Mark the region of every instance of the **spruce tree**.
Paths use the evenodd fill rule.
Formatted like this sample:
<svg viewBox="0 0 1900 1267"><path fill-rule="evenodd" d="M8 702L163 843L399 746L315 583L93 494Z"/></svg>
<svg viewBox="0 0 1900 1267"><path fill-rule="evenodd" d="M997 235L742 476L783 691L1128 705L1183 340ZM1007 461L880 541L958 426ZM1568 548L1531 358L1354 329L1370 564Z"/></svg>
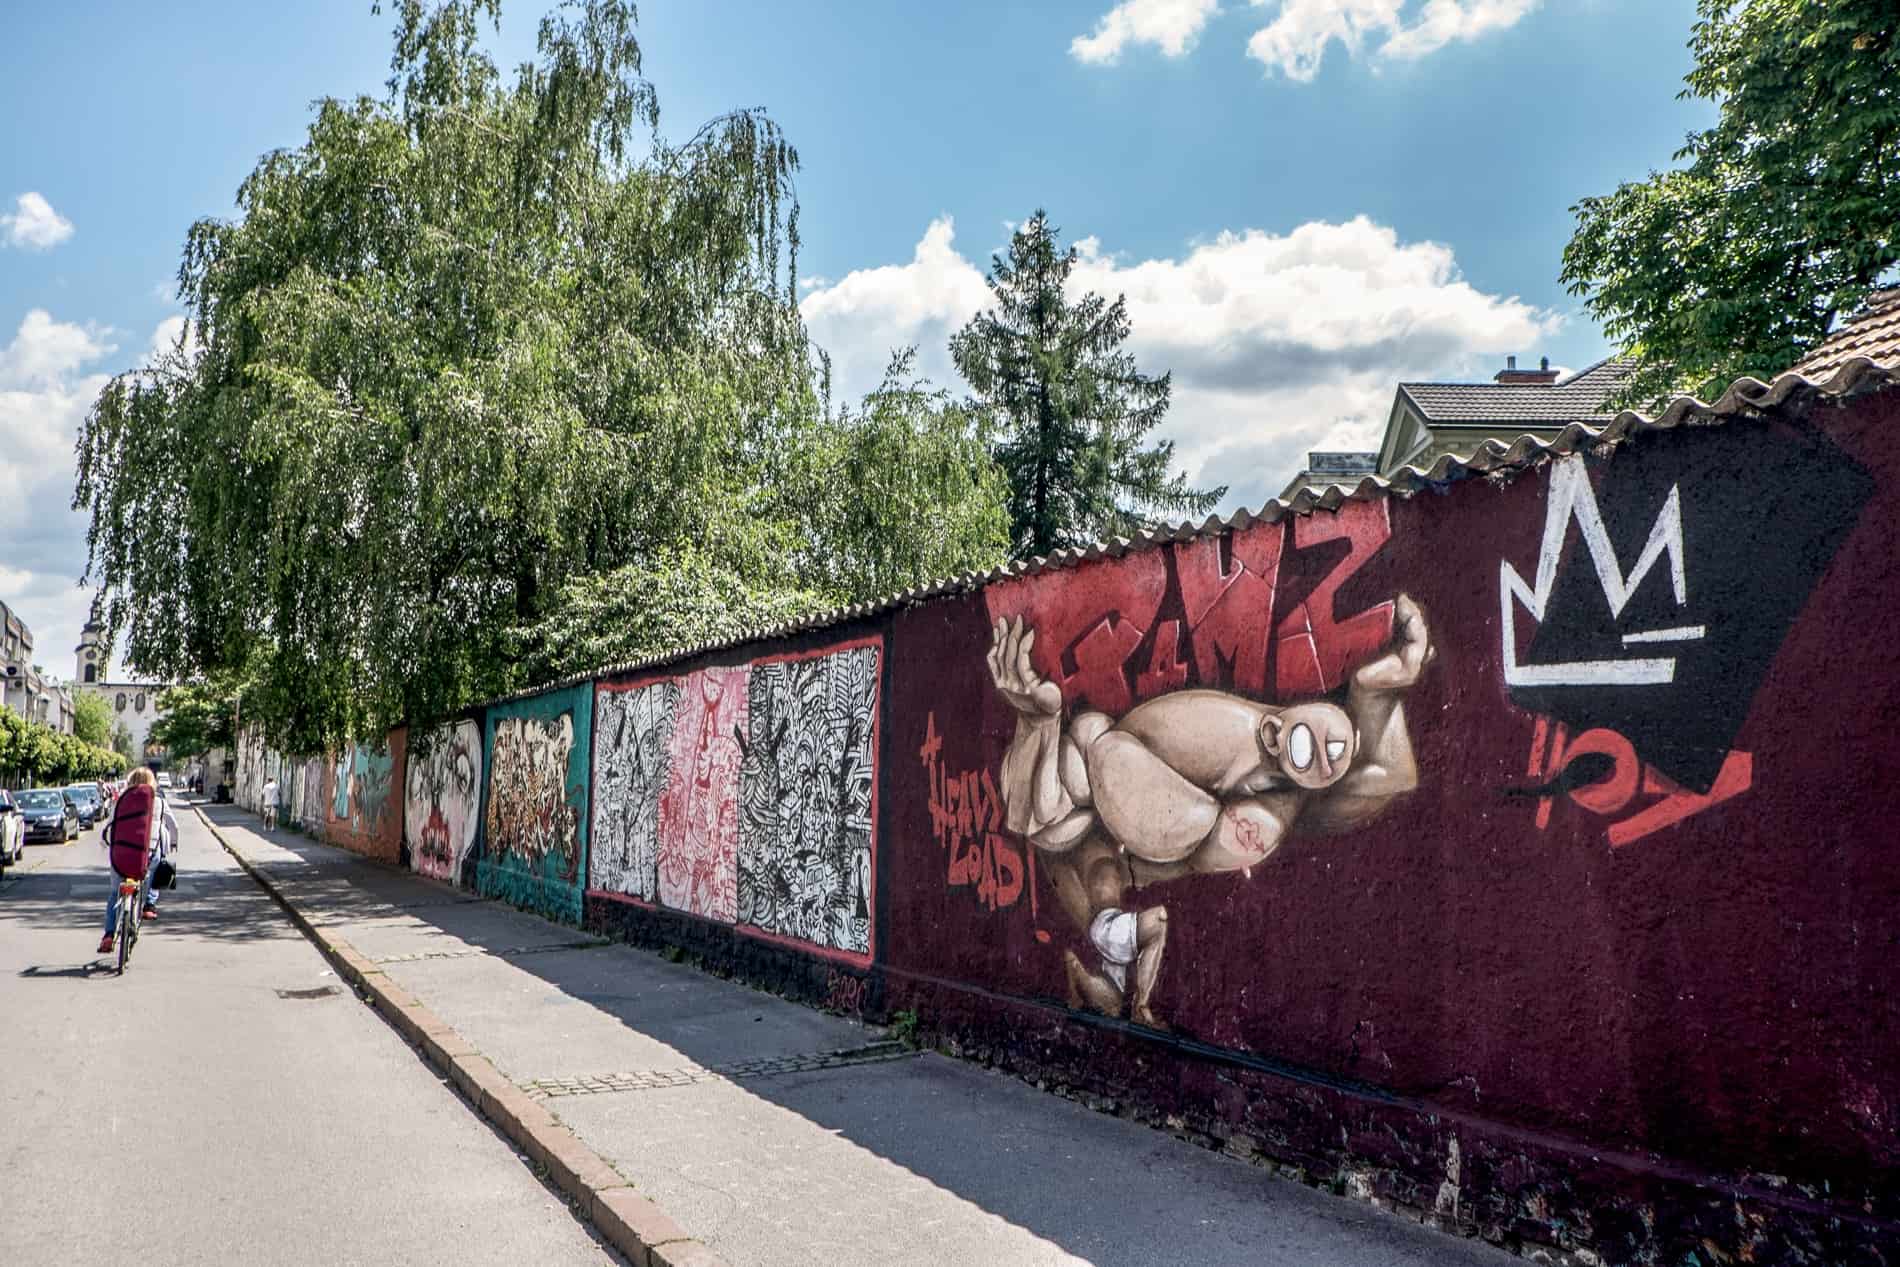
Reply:
<svg viewBox="0 0 1900 1267"><path fill-rule="evenodd" d="M1012 554L1020 559L1135 531L1162 512L1202 514L1218 502L1227 489L1194 490L1173 466L1173 442L1147 440L1170 406L1171 375L1144 376L1123 346L1132 329L1122 295L1110 303L1094 292L1072 298L1065 288L1078 259L1075 248L1062 249L1043 209L1013 233L1006 258L994 255L987 281L996 302L970 320L950 341L953 361L998 429L992 455L1008 477Z"/></svg>

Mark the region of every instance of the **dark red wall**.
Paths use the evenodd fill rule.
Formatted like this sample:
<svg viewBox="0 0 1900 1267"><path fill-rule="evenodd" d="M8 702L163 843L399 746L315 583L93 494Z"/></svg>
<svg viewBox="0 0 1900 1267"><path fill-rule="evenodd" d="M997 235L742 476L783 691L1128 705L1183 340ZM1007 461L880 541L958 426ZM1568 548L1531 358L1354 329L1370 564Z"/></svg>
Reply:
<svg viewBox="0 0 1900 1267"><path fill-rule="evenodd" d="M1038 629L1037 668L1063 685L1065 704L1110 712L1181 686L1210 686L1278 705L1334 688L1391 639L1390 600L1407 593L1423 608L1437 655L1403 699L1420 782L1373 820L1337 836L1292 836L1253 871L1171 879L1128 894L1127 909L1166 906L1169 933L1153 1006L1175 1040L1261 1057L1461 1116L1727 1175L1766 1174L1891 1198L1900 1169L1900 792L1900 674L1896 669L1900 393L1890 392L1788 418L1646 433L1585 465L1623 574L1632 572L1673 486L1681 513L1686 602L1676 605L1665 553L1615 616L1572 516L1544 622L1513 606L1521 663L1677 656L1670 683L1508 688L1503 670L1500 562L1534 582L1557 465L1381 502L1031 576L901 612L891 621L880 825L881 961L895 992L957 1003L959 1023L980 1029L985 997L1021 1032L1019 1000L1066 1009L1063 950L1095 954L1055 901L1043 858L1003 824L1000 764L1015 725L985 666L995 616L1022 614ZM1623 643L1624 634L1701 625L1700 639ZM1567 787L1548 752L1561 727L1571 762ZM1105 1060L1148 1060L1140 1041L1103 1049Z"/></svg>

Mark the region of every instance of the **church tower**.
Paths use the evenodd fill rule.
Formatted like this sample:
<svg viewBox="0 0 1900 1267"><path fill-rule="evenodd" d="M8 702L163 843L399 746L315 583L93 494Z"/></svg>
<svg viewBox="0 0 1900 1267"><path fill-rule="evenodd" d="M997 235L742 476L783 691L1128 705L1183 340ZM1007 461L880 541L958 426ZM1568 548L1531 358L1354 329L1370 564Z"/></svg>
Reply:
<svg viewBox="0 0 1900 1267"><path fill-rule="evenodd" d="M89 620L82 631L82 636L76 652L77 657L75 681L82 684L103 682L108 669L106 650L103 641L103 627L95 620Z"/></svg>

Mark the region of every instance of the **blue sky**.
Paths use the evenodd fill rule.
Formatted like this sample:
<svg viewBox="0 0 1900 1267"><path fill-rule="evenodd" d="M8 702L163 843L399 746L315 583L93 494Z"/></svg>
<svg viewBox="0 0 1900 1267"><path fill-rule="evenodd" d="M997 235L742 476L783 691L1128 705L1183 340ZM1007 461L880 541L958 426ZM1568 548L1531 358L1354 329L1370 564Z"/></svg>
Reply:
<svg viewBox="0 0 1900 1267"><path fill-rule="evenodd" d="M922 367L955 386L943 342L983 300L982 273L1012 224L1040 205L1086 253L1080 283L1128 297L1143 368L1175 371L1176 404L1167 427L1189 474L1234 486L1226 509L1274 495L1308 449L1373 443L1399 378L1489 377L1507 353L1579 368L1609 350L1556 281L1574 201L1662 166L1708 108L1678 101L1694 0L1046 0L1037 3L647 0L639 29L667 134L677 138L732 107L765 106L799 147L806 316L851 395L872 386L893 345L917 342ZM85 524L69 512L72 435L104 376L136 365L177 310L168 288L190 222L231 213L236 188L264 151L300 142L314 98L383 92L391 21L363 0L182 0L178 5L79 0L13 8L0 27L0 423L0 594L36 627L42 664L67 673L86 599L76 587ZM530 54L542 2L505 4L497 59L510 66Z"/></svg>

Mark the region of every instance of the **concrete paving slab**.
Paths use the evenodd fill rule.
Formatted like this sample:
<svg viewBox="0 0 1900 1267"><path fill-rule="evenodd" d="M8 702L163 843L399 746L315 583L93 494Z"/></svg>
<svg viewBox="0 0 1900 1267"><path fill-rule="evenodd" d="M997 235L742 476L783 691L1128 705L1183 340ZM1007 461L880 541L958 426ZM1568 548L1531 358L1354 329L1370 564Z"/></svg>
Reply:
<svg viewBox="0 0 1900 1267"><path fill-rule="evenodd" d="M391 963L380 965L389 978L418 997L515 1082L625 1070L690 1068L694 1063L687 1053L634 1029L589 1003L563 994L519 961L482 954L466 958Z"/></svg>
<svg viewBox="0 0 1900 1267"><path fill-rule="evenodd" d="M1085 1261L955 1193L733 1083L717 1082L688 1087L550 1101L554 1113L612 1162L635 1186L734 1267L773 1267L787 1263L822 1263L832 1267L869 1267L900 1262L1042 1265Z"/></svg>

